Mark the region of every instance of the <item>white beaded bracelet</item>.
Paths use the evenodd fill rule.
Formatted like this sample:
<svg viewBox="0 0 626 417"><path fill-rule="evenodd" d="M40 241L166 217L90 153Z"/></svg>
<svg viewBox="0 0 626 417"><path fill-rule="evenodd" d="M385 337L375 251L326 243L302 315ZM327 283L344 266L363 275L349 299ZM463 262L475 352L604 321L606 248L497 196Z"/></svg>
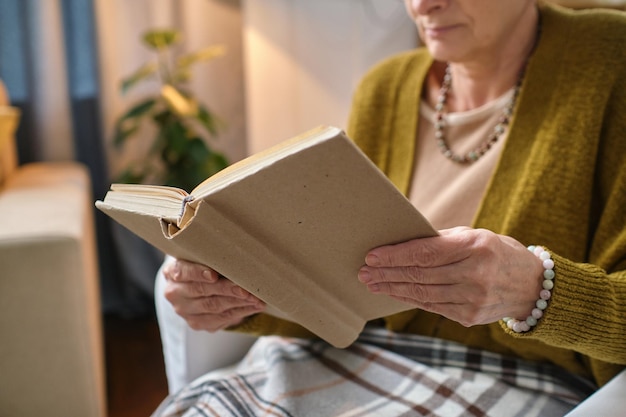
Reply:
<svg viewBox="0 0 626 417"><path fill-rule="evenodd" d="M528 250L534 253L543 263L544 270L543 275L544 279L542 285L543 289L540 291L539 298L536 302L536 306L525 320L519 320L509 317L503 319L509 329L517 333L527 332L536 325L539 319L543 316L543 312L547 307L548 301L551 297L551 291L554 286L554 280L555 274L554 269L554 262L551 258L550 253L540 246L529 246Z"/></svg>

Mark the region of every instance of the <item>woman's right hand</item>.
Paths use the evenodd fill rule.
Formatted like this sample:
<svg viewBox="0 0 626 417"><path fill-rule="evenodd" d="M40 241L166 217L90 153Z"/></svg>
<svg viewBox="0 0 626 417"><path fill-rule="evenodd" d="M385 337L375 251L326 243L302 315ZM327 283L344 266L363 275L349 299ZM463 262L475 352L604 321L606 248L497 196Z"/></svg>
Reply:
<svg viewBox="0 0 626 417"><path fill-rule="evenodd" d="M265 309L265 304L258 298L206 266L181 260L175 260L164 267L163 271L166 281L164 296L172 305L177 314L184 318L192 329L213 332L238 324L248 316L261 312Z"/></svg>

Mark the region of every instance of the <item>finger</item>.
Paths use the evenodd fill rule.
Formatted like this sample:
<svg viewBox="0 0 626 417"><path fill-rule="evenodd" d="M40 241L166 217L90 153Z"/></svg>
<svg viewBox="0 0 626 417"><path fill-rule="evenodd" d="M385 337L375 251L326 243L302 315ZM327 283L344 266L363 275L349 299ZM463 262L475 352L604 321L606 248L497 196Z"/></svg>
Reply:
<svg viewBox="0 0 626 417"><path fill-rule="evenodd" d="M398 244L379 247L374 249L367 254L365 261L366 265L376 267L420 266L421 267L433 267L443 265L462 260L467 255L458 253L458 245L454 245L447 239L439 236L437 237L416 239Z"/></svg>
<svg viewBox="0 0 626 417"><path fill-rule="evenodd" d="M375 283L368 285L368 290L373 293L384 294L405 299L412 303L448 303L461 304L468 303L468 298L464 291L457 286L451 285L423 285L407 283L396 283L392 284L386 283Z"/></svg>
<svg viewBox="0 0 626 417"><path fill-rule="evenodd" d="M362 267L358 272L358 277L359 281L365 284L381 283L385 282L390 283L411 283L429 285L449 285L461 283L464 276L462 272L465 268L459 264L452 264L434 268L427 268L410 266L400 267L383 267L375 268L367 266Z"/></svg>
<svg viewBox="0 0 626 417"><path fill-rule="evenodd" d="M434 268L420 268L410 267L388 268L376 268L362 267L359 273L359 279L367 285L369 290L373 292L381 292L386 294L414 299L419 301L446 302L471 305L477 307L481 307L491 304L502 304L498 281L483 273L471 263L460 263ZM472 274L477 271L480 279L476 279Z"/></svg>
<svg viewBox="0 0 626 417"><path fill-rule="evenodd" d="M234 308L227 311L220 315L206 314L194 314L183 316L188 325L195 330L202 330L211 332L215 332L221 330L234 326L242 322L246 318L254 314L262 312L264 308L256 308L248 306L244 307Z"/></svg>
<svg viewBox="0 0 626 417"><path fill-rule="evenodd" d="M176 300L200 298L214 296L222 296L235 298L251 302L257 302L258 298L225 278L221 278L215 283L209 283L197 281L183 282L177 282L175 281L166 283L165 290L165 297L172 302Z"/></svg>
<svg viewBox="0 0 626 417"><path fill-rule="evenodd" d="M165 276L168 281L188 282L192 281L211 282L216 282L219 278L219 274L209 267L196 263L180 260L176 260L165 267L163 271Z"/></svg>
<svg viewBox="0 0 626 417"><path fill-rule="evenodd" d="M249 308L256 311L265 307L261 301L250 302L248 301L230 297L212 296L214 297L205 297L185 300L185 302L177 303L172 303L177 314L182 316L202 314L222 315L232 309Z"/></svg>
<svg viewBox="0 0 626 417"><path fill-rule="evenodd" d="M417 266L424 267L434 267L459 262L469 257L476 241L481 235L477 230L464 227L442 230L439 236L415 239L394 245L381 246L370 251L366 256L366 265L377 267Z"/></svg>
<svg viewBox="0 0 626 417"><path fill-rule="evenodd" d="M422 310L437 314L459 323L460 324L466 327L491 323L498 320L500 316L495 319L489 318L483 315L477 314L472 310L467 308L467 306L462 304L448 303L416 302L403 297L391 296L393 298L411 305Z"/></svg>
<svg viewBox="0 0 626 417"><path fill-rule="evenodd" d="M495 299L491 299L488 294L484 294L468 291L464 288L457 288L458 286L414 286L410 289L408 285L398 288L386 287L387 284L377 284L379 288L373 288L373 293L385 294L393 298L423 310L438 314L460 323L464 326L468 326L491 323L503 317L502 304Z"/></svg>
<svg viewBox="0 0 626 417"><path fill-rule="evenodd" d="M467 232L473 230L472 228L464 226L458 226L456 227L444 229L439 230L438 232L440 236L449 236L454 234L458 234L463 232Z"/></svg>

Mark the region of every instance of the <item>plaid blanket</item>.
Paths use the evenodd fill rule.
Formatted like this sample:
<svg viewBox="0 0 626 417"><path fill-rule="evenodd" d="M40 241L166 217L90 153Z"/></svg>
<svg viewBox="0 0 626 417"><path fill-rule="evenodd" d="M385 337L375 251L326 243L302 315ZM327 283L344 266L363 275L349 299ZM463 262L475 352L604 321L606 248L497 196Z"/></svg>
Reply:
<svg viewBox="0 0 626 417"><path fill-rule="evenodd" d="M175 395L167 398L154 413L153 417L190 416L325 416L355 417L360 416L543 416L563 416L596 388L591 384L548 364L534 364L488 352L471 349L456 343L415 335L395 334L381 328L366 328L356 343L345 349L337 349L319 340L291 339L271 336L260 338L243 361L229 373L210 373L198 379Z"/></svg>

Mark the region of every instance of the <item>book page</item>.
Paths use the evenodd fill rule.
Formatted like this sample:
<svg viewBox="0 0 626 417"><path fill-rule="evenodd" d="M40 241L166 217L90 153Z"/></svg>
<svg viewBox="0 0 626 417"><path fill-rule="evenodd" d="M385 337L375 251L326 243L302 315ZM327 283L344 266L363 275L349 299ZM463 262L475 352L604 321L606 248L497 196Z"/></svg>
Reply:
<svg viewBox="0 0 626 417"><path fill-rule="evenodd" d="M111 189L105 197L104 202L114 206L125 208L131 211L140 211L147 214L162 217L172 221L176 221L182 216L184 207L184 201L189 195L183 190L173 187L153 185L135 184L125 184L117 183L111 185Z"/></svg>
<svg viewBox="0 0 626 417"><path fill-rule="evenodd" d="M179 188L161 185L137 184L115 183L110 186L112 191L133 194L154 195L179 201L188 195L188 192Z"/></svg>

